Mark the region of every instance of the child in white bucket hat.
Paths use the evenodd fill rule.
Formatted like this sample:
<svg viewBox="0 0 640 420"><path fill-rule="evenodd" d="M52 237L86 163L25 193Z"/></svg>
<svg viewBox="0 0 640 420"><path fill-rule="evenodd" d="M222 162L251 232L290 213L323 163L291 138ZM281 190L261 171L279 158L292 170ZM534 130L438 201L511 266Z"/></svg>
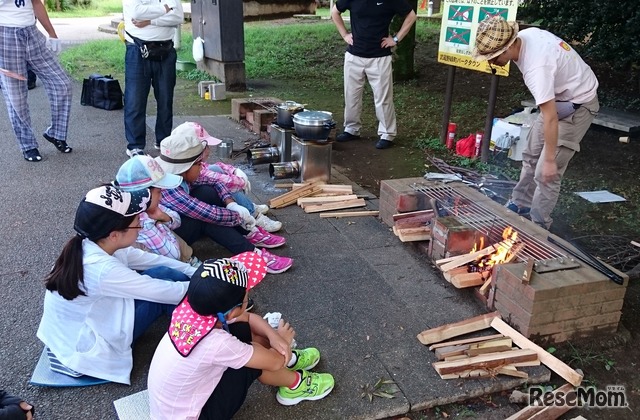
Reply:
<svg viewBox="0 0 640 420"><path fill-rule="evenodd" d="M189 245L205 235L226 248L234 254L249 251L259 250L267 261L268 271L273 274L285 272L294 264L291 258L277 256L261 248L274 248L284 245L286 241L283 237L271 234L255 226L255 219L246 208L236 203L226 186L209 178L209 171L203 168L209 135L192 123L186 123L177 127L172 134L161 142L161 154L155 159L166 172L182 176L184 181L179 188L162 191L161 204L179 213L182 219L182 225L176 231Z"/></svg>

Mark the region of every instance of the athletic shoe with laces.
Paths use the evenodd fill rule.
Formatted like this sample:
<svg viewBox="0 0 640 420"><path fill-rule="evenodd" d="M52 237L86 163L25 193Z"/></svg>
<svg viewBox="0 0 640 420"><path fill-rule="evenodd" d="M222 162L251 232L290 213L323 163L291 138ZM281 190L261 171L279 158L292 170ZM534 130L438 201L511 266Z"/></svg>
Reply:
<svg viewBox="0 0 640 420"><path fill-rule="evenodd" d="M332 390L334 386L334 379L332 375L327 373L317 373L304 371L299 371L302 376L301 382L297 388L293 389L286 387L279 387L276 397L277 401L281 404L287 406L295 405L304 400L320 400L329 394Z"/></svg>
<svg viewBox="0 0 640 420"><path fill-rule="evenodd" d="M286 257L280 257L273 254L269 252L265 249L259 249L258 252L263 258L267 265L267 272L273 274L277 274L282 273L288 270L293 264L293 259Z"/></svg>
<svg viewBox="0 0 640 420"><path fill-rule="evenodd" d="M143 149L137 148L133 148L135 149L128 149L126 150L126 154L131 158L134 156L143 155L145 154Z"/></svg>
<svg viewBox="0 0 640 420"><path fill-rule="evenodd" d="M267 213L270 209L268 205L262 204L254 204L255 212L259 214L267 214Z"/></svg>
<svg viewBox="0 0 640 420"><path fill-rule="evenodd" d="M320 351L316 348L311 347L304 349L293 349L292 352L296 355L297 359L295 364L291 367L288 367L289 370L309 370L315 367L319 363L320 359Z"/></svg>
<svg viewBox="0 0 640 420"><path fill-rule="evenodd" d="M282 227L282 223L278 221L273 220L263 214L259 214L255 219L256 221L256 226L263 228L266 231L271 233L279 231Z"/></svg>
<svg viewBox="0 0 640 420"><path fill-rule="evenodd" d="M247 235L246 236L247 239L251 244L265 248L276 248L281 246L286 243L286 239L280 236L271 234L261 227L257 225L254 230Z"/></svg>

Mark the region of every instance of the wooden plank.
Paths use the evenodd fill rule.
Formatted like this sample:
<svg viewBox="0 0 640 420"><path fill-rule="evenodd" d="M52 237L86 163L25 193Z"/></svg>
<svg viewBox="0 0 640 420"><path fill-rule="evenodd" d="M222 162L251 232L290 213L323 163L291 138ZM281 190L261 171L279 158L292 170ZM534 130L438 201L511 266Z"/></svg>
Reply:
<svg viewBox="0 0 640 420"><path fill-rule="evenodd" d="M304 208L305 213L312 213L343 209L349 208L362 207L366 206L366 203L364 199L354 199L350 200L346 200L337 202L313 205L309 205Z"/></svg>
<svg viewBox="0 0 640 420"><path fill-rule="evenodd" d="M527 420L531 418L536 414L543 411L547 407L543 406L539 406L529 406L525 407L516 413L507 418L506 420ZM565 395L569 392L574 391L574 387L569 384L565 384L553 391L554 396L555 395L561 392Z"/></svg>
<svg viewBox="0 0 640 420"><path fill-rule="evenodd" d="M274 183L274 188L283 189L292 189L293 185L293 183L276 183L275 185Z"/></svg>
<svg viewBox="0 0 640 420"><path fill-rule="evenodd" d="M526 372L520 371L518 370L514 367L509 366L505 366L500 368L496 369L496 373L514 377L515 377L527 379L528 377L528 373Z"/></svg>
<svg viewBox="0 0 640 420"><path fill-rule="evenodd" d="M302 197L297 200L297 205L301 206L309 204L319 204L346 200L357 199L358 197L353 194L349 195L344 195L324 197L319 197L315 196L311 197Z"/></svg>
<svg viewBox="0 0 640 420"><path fill-rule="evenodd" d="M617 110L601 106L592 123L617 130L627 132L630 134L640 132L640 115L630 112ZM536 105L534 99L522 100L521 105L535 107Z"/></svg>
<svg viewBox="0 0 640 420"><path fill-rule="evenodd" d="M483 284L485 280L481 272L473 272L471 273L465 273L457 274L451 277L449 281L453 285L458 289L479 286Z"/></svg>
<svg viewBox="0 0 640 420"><path fill-rule="evenodd" d="M495 335L484 336L471 338L439 343L438 344L434 344L429 347L429 350L434 350L438 348L463 344L467 344L479 342L486 341L498 338L502 338L506 336L500 334L493 334Z"/></svg>
<svg viewBox="0 0 640 420"><path fill-rule="evenodd" d="M409 228L404 228L400 229L394 226L393 229L394 234L399 237L402 242L408 242L430 240L431 236L431 230L428 226Z"/></svg>
<svg viewBox="0 0 640 420"><path fill-rule="evenodd" d="M295 189L276 197L269 200L269 206L272 208L278 208L295 203L297 200L299 198L311 195L316 193L320 191L320 186L312 183L296 189Z"/></svg>
<svg viewBox="0 0 640 420"><path fill-rule="evenodd" d="M407 218L412 218L412 217L429 215L433 216L434 212L432 209L428 209L430 210L422 210L410 212L400 213L394 214L392 217L394 222L400 220Z"/></svg>
<svg viewBox="0 0 640 420"><path fill-rule="evenodd" d="M477 259L490 254L496 251L500 245L504 245L504 241L491 245L483 249L469 254L465 254L451 261L444 264L439 267L441 271L445 272L469 263Z"/></svg>
<svg viewBox="0 0 640 420"><path fill-rule="evenodd" d="M447 339L476 331L482 330L488 328L491 324L493 320L500 317L499 311L494 312L481 315L461 321L444 325L424 331L418 334L417 338L422 344L427 345L440 342Z"/></svg>
<svg viewBox="0 0 640 420"><path fill-rule="evenodd" d="M401 228L405 228L414 227L424 226L428 225L431 221L434 215L420 215L422 216L417 216L401 219L394 222L394 226Z"/></svg>
<svg viewBox="0 0 640 420"><path fill-rule="evenodd" d="M497 373L524 378L528 378L528 374L526 372L518 371L513 365L509 365L501 368L495 369L491 371L484 369L480 369L468 370L449 374L441 375L439 376L443 379L473 378L476 377L492 377L496 373Z"/></svg>
<svg viewBox="0 0 640 420"><path fill-rule="evenodd" d="M635 241L631 241L630 244L637 247L640 247L640 243L639 243Z"/></svg>
<svg viewBox="0 0 640 420"><path fill-rule="evenodd" d="M466 349L467 351L469 347L468 343L464 345L459 345L442 347L435 350L435 355L438 360L453 360L450 358L462 355L469 357L465 353Z"/></svg>
<svg viewBox="0 0 640 420"><path fill-rule="evenodd" d="M522 283L525 284L529 284L532 275L534 270L535 260L534 258L529 258L525 264L525 267L522 278Z"/></svg>
<svg viewBox="0 0 640 420"><path fill-rule="evenodd" d="M489 277L480 288L479 291L480 294L485 295L491 284L493 280L493 274L492 272L492 276Z"/></svg>
<svg viewBox="0 0 640 420"><path fill-rule="evenodd" d="M351 217L374 216L379 216L379 211L375 211L362 211L340 212L335 212L321 213L318 215L322 218L336 218Z"/></svg>
<svg viewBox="0 0 640 420"><path fill-rule="evenodd" d="M513 350L505 352L491 353L459 360L451 361L442 361L431 363L439 374L445 374L459 372L465 370L482 368L487 369L498 368L508 364L526 361L536 360L538 356L534 350L527 349Z"/></svg>
<svg viewBox="0 0 640 420"><path fill-rule="evenodd" d="M503 338L495 340L491 340L478 343L474 343L467 345L469 346L465 353L470 357L488 353L495 352L510 351L512 348L512 340L508 337Z"/></svg>
<svg viewBox="0 0 640 420"><path fill-rule="evenodd" d="M499 318L495 317L491 322L490 326L505 335L511 337L514 343L522 349L529 349L536 352L541 362L571 384L578 387L582 381L583 376L557 358L529 340L521 334Z"/></svg>

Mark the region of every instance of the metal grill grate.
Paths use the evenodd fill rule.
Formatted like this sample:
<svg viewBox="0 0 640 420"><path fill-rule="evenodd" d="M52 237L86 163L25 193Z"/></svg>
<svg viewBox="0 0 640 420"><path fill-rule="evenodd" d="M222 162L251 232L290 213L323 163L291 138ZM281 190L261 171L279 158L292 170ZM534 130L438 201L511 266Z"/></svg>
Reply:
<svg viewBox="0 0 640 420"><path fill-rule="evenodd" d="M427 186L415 184L411 187L416 191L424 194L429 198L437 199L443 209L447 210L449 214L453 215L461 222L476 229L487 237L490 244L502 241L502 234L505 228L509 227L518 232L518 239L526 245L519 255L534 259L538 261L566 257L566 255L537 238L532 236L483 207L464 195L459 189L455 189L445 185L439 186Z"/></svg>

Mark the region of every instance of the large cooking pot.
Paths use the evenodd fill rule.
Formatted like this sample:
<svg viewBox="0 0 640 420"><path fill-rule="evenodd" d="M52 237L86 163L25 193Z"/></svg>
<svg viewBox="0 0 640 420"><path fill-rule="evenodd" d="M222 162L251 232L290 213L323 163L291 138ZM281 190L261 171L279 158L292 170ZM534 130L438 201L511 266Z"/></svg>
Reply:
<svg viewBox="0 0 640 420"><path fill-rule="evenodd" d="M330 112L320 111L305 111L297 113L293 116L293 120L296 133L296 136L302 140L310 140L325 141L329 138L330 131L334 128L336 124Z"/></svg>
<svg viewBox="0 0 640 420"><path fill-rule="evenodd" d="M304 110L304 105L298 103L294 101L287 101L276 106L277 112L277 125L283 128L289 128L289 129L294 127L293 118L295 114Z"/></svg>

